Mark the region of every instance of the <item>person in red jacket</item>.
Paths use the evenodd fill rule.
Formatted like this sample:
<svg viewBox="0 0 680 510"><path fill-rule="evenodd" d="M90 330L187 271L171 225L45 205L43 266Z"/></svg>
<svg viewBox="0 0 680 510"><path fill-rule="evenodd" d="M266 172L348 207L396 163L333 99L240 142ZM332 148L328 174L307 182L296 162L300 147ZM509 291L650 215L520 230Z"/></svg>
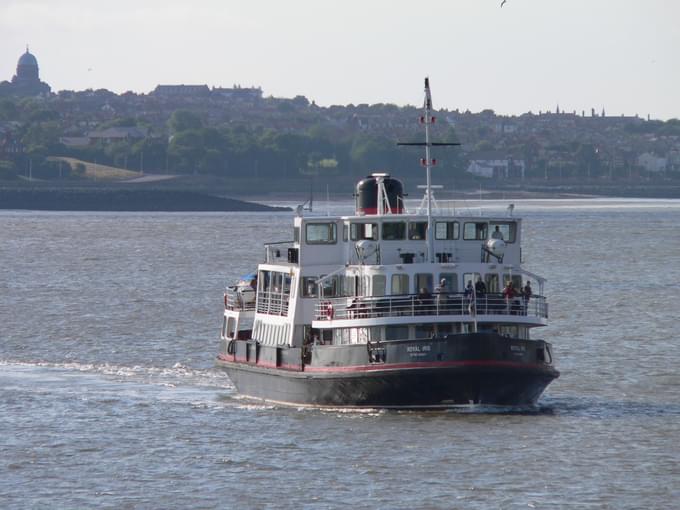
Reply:
<svg viewBox="0 0 680 510"><path fill-rule="evenodd" d="M510 313L513 302L517 294L512 284L512 281L507 281L506 285L502 292L503 297L504 296L506 304L506 313Z"/></svg>

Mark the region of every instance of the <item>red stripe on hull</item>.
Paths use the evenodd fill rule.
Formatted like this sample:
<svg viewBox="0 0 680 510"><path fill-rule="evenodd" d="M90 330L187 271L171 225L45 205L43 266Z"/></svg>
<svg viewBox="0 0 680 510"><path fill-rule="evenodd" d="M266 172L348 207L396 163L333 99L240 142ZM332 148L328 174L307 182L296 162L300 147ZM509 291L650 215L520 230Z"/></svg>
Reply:
<svg viewBox="0 0 680 510"><path fill-rule="evenodd" d="M242 364L247 366L264 368L271 369L276 369L290 371L294 371L301 372L302 370L300 366L283 364L278 366L274 364L269 363L259 362L255 364L249 363L244 359L227 356L223 354L219 354L217 357L217 362L226 362L231 363Z"/></svg>
<svg viewBox="0 0 680 510"><path fill-rule="evenodd" d="M301 370L299 366L293 365L283 365L277 366L273 364L259 362L256 364L248 363L244 360L238 359L233 359L221 354L217 357L219 361L241 364L248 366L279 370L316 373L328 373L339 372L343 373L354 372L362 372L432 368L461 367L500 368L507 368L520 369L524 368L535 369L554 370L552 366L540 364L532 364L509 361L482 360L415 362L409 363L387 364L361 365L338 367L318 367L307 365Z"/></svg>
<svg viewBox="0 0 680 510"><path fill-rule="evenodd" d="M522 363L510 361L480 360L468 360L466 361L441 361L388 364L362 365L339 367L323 367L305 366L305 372L318 372L322 373L335 372L355 372L378 371L407 369L430 368L461 367L480 367L503 368L525 368L540 369L553 368L547 365Z"/></svg>

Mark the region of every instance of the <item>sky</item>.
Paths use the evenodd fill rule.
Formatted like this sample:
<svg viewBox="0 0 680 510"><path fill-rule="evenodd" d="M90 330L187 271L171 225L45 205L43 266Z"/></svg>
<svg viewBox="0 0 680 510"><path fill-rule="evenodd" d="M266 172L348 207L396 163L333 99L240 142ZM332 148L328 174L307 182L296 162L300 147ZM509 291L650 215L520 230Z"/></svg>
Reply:
<svg viewBox="0 0 680 510"><path fill-rule="evenodd" d="M507 0L502 8L499 0L193 0L0 0L0 80L10 80L27 45L38 60L41 77L55 91L105 88L120 93L130 90L146 94L159 84L207 84L211 86L261 86L265 96L288 97L302 95L322 106L369 103L422 104L422 81L426 75L430 77L435 108L477 112L488 108L504 116L559 109L589 114L592 107L609 115L637 115L659 119L680 118L680 1L674 0Z"/></svg>

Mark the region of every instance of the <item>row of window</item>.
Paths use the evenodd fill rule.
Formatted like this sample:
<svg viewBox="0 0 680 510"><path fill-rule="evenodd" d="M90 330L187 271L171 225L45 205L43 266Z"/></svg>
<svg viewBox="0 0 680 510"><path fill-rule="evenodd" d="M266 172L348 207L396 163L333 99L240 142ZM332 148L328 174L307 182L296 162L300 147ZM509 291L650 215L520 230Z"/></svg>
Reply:
<svg viewBox="0 0 680 510"><path fill-rule="evenodd" d="M328 278L322 282L322 297L357 296L375 296L417 294L424 291L431 293L436 291L450 293L461 292L470 281L474 286L480 278L485 284L486 292L493 293L500 293L507 281L512 281L514 287L518 289L522 287L521 275L490 273L483 275L476 273L463 273L460 287L458 273L442 272L437 274L429 273L417 273L412 276L406 274L398 273L392 274L389 280L389 290L387 276L382 274L361 277L357 276L338 275ZM318 278L308 276L302 278L302 297L318 297L320 291L316 282ZM439 276L435 281L434 276Z"/></svg>
<svg viewBox="0 0 680 510"><path fill-rule="evenodd" d="M287 273L273 271L263 270L259 272L258 281L258 290L262 293L269 293L282 294L286 295L290 294L291 282L291 276Z"/></svg>
<svg viewBox="0 0 680 510"><path fill-rule="evenodd" d="M382 241L407 240L425 240L427 236L427 222L421 221L412 222L400 221L395 222L369 223L352 223L348 226L343 224L343 241L380 240L380 225L382 225ZM491 237L500 238L511 243L515 241L516 233L516 222L464 222L463 227L463 240L485 240ZM337 226L335 222L319 222L317 223L305 223L305 237L307 244L337 244ZM460 238L460 223L456 221L435 221L434 226L435 240L456 240ZM299 230L296 226L294 234L294 240L299 243Z"/></svg>
<svg viewBox="0 0 680 510"><path fill-rule="evenodd" d="M350 328L338 328L333 330L332 344L336 345L351 344L384 341L414 339L426 339L435 336L444 336L448 334L466 333L473 330L473 325L466 323L441 323L436 324L394 325L378 327ZM489 324L478 326L479 330L488 330L497 332L502 335L517 338L529 338L528 328L524 326Z"/></svg>

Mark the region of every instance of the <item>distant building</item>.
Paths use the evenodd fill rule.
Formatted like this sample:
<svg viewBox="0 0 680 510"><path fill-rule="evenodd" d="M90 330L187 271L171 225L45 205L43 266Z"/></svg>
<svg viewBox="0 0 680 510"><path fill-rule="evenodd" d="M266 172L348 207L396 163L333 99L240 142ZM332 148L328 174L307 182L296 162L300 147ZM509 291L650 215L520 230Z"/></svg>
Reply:
<svg viewBox="0 0 680 510"><path fill-rule="evenodd" d="M232 99L248 101L254 101L262 98L262 89L259 87L244 87L236 86L232 88L213 87L211 93L212 96L222 97L226 99Z"/></svg>
<svg viewBox="0 0 680 510"><path fill-rule="evenodd" d="M19 57L16 73L10 82L6 81L0 82L0 96L7 96L11 95L20 96L28 96L49 95L52 89L48 84L41 81L39 75L39 68L36 57L30 53L27 46L26 52Z"/></svg>
<svg viewBox="0 0 680 510"><path fill-rule="evenodd" d="M467 172L480 177L499 179L519 178L524 180L525 172L525 162L521 159L515 159L493 152L479 153L471 156Z"/></svg>
<svg viewBox="0 0 680 510"><path fill-rule="evenodd" d="M89 133L88 137L91 142L95 142L100 141L104 143L110 143L120 141L140 140L146 138L150 132L147 127L131 126L129 127L112 127L101 130L93 131Z"/></svg>
<svg viewBox="0 0 680 510"><path fill-rule="evenodd" d="M215 87L211 89L206 85L181 85L158 85L152 93L154 96L168 99L173 98L205 98L209 97L214 98L247 101L254 101L262 98L262 88L233 86L233 88Z"/></svg>
<svg viewBox="0 0 680 510"><path fill-rule="evenodd" d="M87 147L90 143L90 137L60 137L59 142L67 147L72 148L78 148Z"/></svg>
<svg viewBox="0 0 680 510"><path fill-rule="evenodd" d="M518 129L516 124L511 123L504 120L493 125L493 129L495 133L500 134L511 134L516 133Z"/></svg>
<svg viewBox="0 0 680 510"><path fill-rule="evenodd" d="M210 93L210 88L206 85L187 85L182 84L178 85L158 85L151 94L159 97L172 98L203 97L207 97Z"/></svg>
<svg viewBox="0 0 680 510"><path fill-rule="evenodd" d="M659 157L649 152L646 152L640 155L639 155L637 159L638 165L648 172L653 173L663 172L667 169L668 159L663 157Z"/></svg>

